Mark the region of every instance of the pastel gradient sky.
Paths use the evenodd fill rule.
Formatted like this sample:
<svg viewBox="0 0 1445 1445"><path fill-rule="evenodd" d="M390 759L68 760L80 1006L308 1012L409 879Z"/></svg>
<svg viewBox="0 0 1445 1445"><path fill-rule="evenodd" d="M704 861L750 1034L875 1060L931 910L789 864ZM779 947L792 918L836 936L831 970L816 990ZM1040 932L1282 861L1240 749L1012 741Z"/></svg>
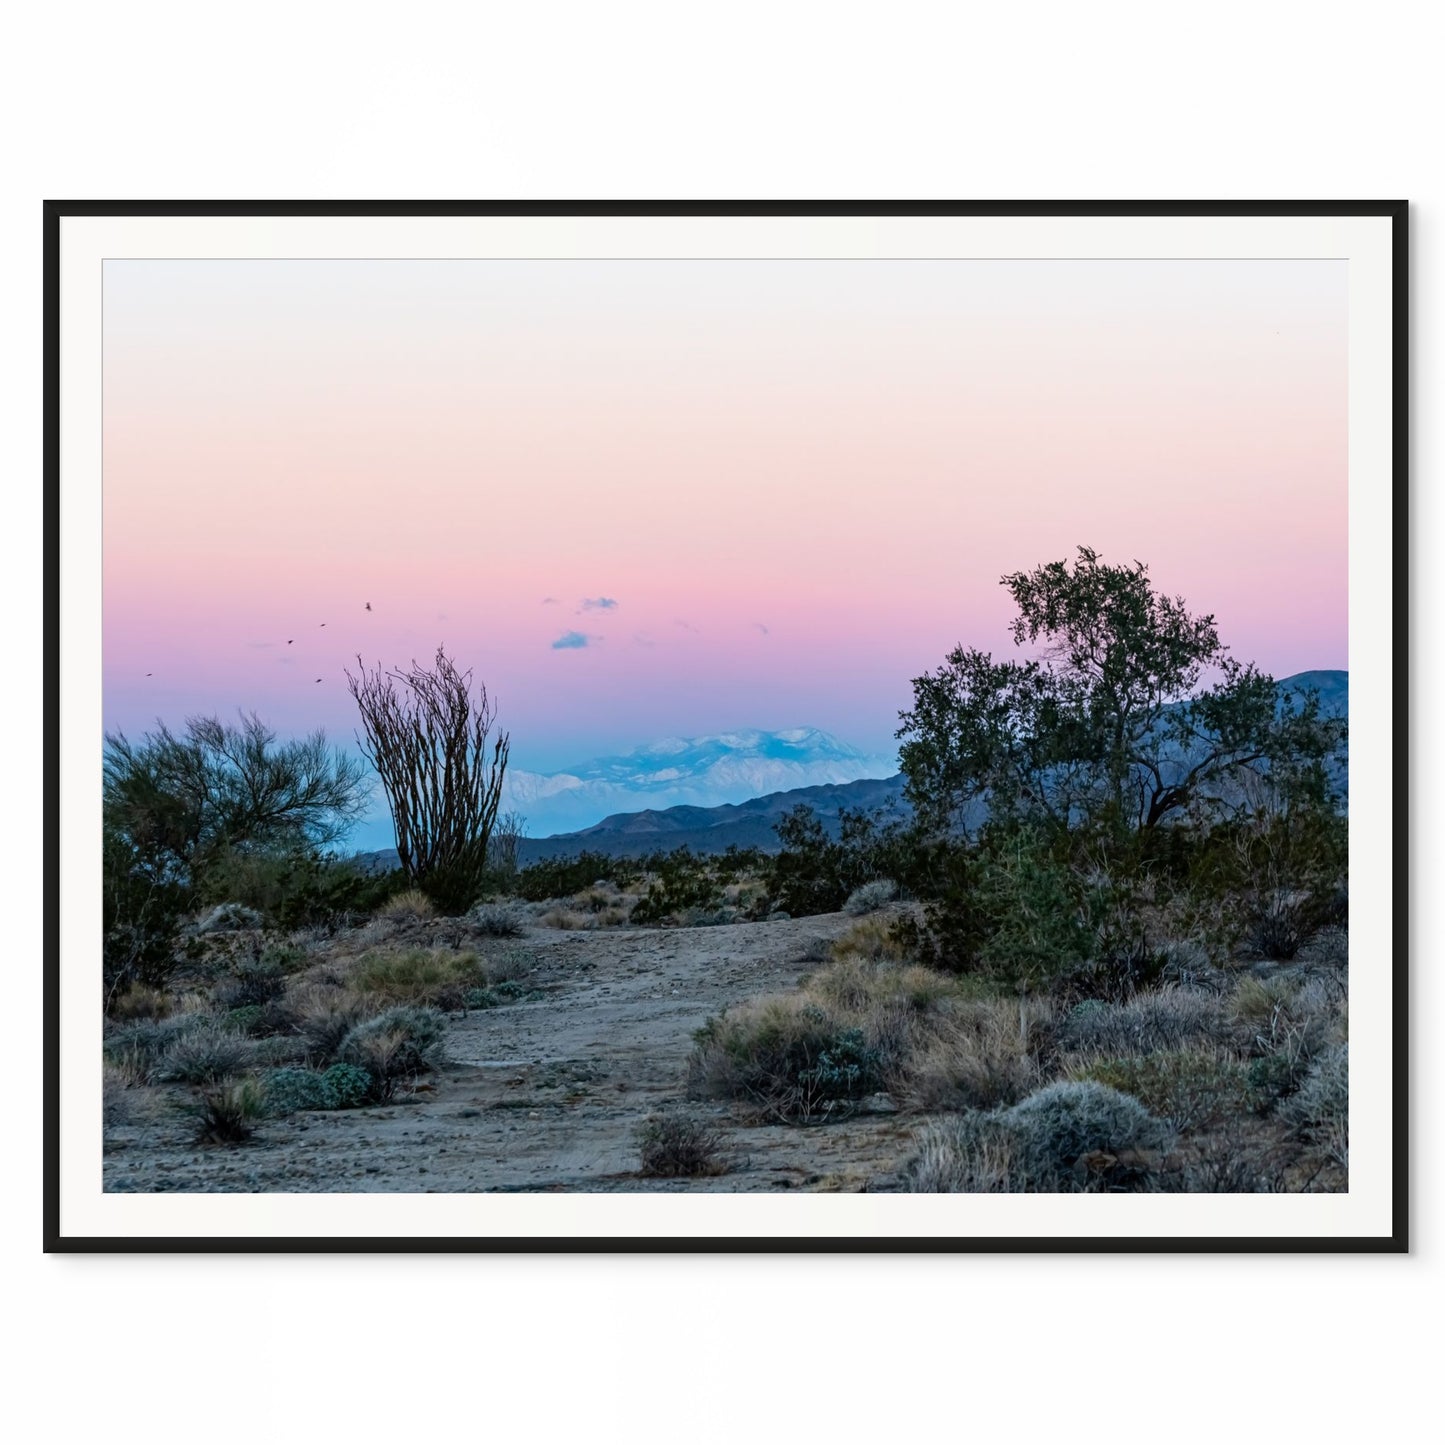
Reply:
<svg viewBox="0 0 1445 1445"><path fill-rule="evenodd" d="M345 742L355 727L343 666L430 658L439 642L484 677L513 736L514 765L540 771L669 735L817 725L870 752L887 752L913 676L936 665L957 641L1007 651L1010 608L999 575L1093 546L1111 559L1144 559L1158 585L1213 613L1236 655L1277 673L1346 666L1346 264L1329 262L799 261L108 261L104 279L104 650L106 727L134 733L193 713L253 708L285 733L321 726Z"/></svg>

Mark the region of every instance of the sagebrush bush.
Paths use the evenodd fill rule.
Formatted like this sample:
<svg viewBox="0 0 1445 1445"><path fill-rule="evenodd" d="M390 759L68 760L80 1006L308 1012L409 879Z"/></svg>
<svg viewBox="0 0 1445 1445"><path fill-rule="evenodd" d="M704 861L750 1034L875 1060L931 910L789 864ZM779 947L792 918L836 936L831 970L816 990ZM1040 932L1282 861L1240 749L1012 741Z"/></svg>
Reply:
<svg viewBox="0 0 1445 1445"><path fill-rule="evenodd" d="M439 1059L445 1026L442 1016L434 1010L402 1005L358 1024L347 1034L338 1052L338 1061L366 1071L373 1081L373 1096L382 1099L391 1097L397 1084L413 1079L432 1070Z"/></svg>
<svg viewBox="0 0 1445 1445"><path fill-rule="evenodd" d="M218 1024L204 1023L178 1033L165 1047L152 1066L149 1077L158 1082L178 1082L196 1085L217 1083L243 1071L254 1059L253 1047L242 1036Z"/></svg>
<svg viewBox="0 0 1445 1445"><path fill-rule="evenodd" d="M368 953L353 968L350 981L355 989L373 998L390 1003L436 1004L455 1008L466 990L485 986L486 976L483 964L475 953L449 950L413 948L399 951Z"/></svg>
<svg viewBox="0 0 1445 1445"><path fill-rule="evenodd" d="M706 1124L696 1119L677 1114L651 1116L639 1127L638 1140L642 1174L655 1177L694 1177L716 1175L726 1171L721 1136Z"/></svg>
<svg viewBox="0 0 1445 1445"><path fill-rule="evenodd" d="M1087 1155L1101 1153L1112 1156L1156 1150L1168 1144L1170 1130L1136 1099L1099 1083L1060 1081L1047 1086L1004 1111L999 1118L1012 1137L1015 1169L1030 1190L1055 1191L1071 1188L1078 1180L1077 1163Z"/></svg>
<svg viewBox="0 0 1445 1445"><path fill-rule="evenodd" d="M106 1059L125 1074L132 1083L140 1084L150 1081L154 1067L166 1050L183 1033L196 1027L195 1015L179 1015L165 1018L139 1021L108 1035L104 1041L103 1048Z"/></svg>
<svg viewBox="0 0 1445 1445"><path fill-rule="evenodd" d="M869 1047L861 1030L845 1025L805 998L771 998L748 1003L710 1020L695 1036L696 1046L689 1066L689 1086L696 1096L745 1099L767 1119L801 1122L847 1113L847 1105L877 1091L882 1082L878 1052Z"/></svg>
<svg viewBox="0 0 1445 1445"><path fill-rule="evenodd" d="M875 879L853 890L845 900L844 911L851 915L860 916L875 912L894 900L898 892L898 885L889 879Z"/></svg>
<svg viewBox="0 0 1445 1445"><path fill-rule="evenodd" d="M514 938L524 936L527 930L528 916L518 905L505 903L488 903L475 906L466 917L473 930L485 936L500 938Z"/></svg>

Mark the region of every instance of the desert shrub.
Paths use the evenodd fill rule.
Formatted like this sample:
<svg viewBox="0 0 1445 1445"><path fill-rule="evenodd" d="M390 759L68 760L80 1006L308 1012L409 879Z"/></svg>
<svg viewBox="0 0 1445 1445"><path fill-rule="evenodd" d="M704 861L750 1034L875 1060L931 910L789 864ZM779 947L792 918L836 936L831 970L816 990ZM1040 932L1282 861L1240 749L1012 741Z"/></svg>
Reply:
<svg viewBox="0 0 1445 1445"><path fill-rule="evenodd" d="M325 1064L335 1060L347 1036L367 1015L361 1000L350 994L335 992L300 993L294 1001L295 1026L313 1063Z"/></svg>
<svg viewBox="0 0 1445 1445"><path fill-rule="evenodd" d="M598 852L584 851L574 856L540 860L520 870L513 885L518 896L529 902L543 902L570 896L589 888L600 880L607 880L624 887L639 876L638 864L630 860L614 858Z"/></svg>
<svg viewBox="0 0 1445 1445"><path fill-rule="evenodd" d="M197 1024L193 1015L181 1015L164 1018L138 1021L107 1035L103 1047L105 1058L133 1083L140 1084L149 1081L160 1058L181 1034L194 1028Z"/></svg>
<svg viewBox="0 0 1445 1445"><path fill-rule="evenodd" d="M435 917L436 907L429 897L419 889L408 888L390 897L376 911L376 917L406 920L420 920Z"/></svg>
<svg viewBox="0 0 1445 1445"><path fill-rule="evenodd" d="M324 856L311 848L229 851L209 860L197 883L201 903L234 902L254 911L273 927L291 929L317 926L329 931L375 913L399 889L400 873L366 873L354 862Z"/></svg>
<svg viewBox="0 0 1445 1445"><path fill-rule="evenodd" d="M417 1077L432 1070L439 1058L445 1025L442 1016L434 1010L402 1005L358 1024L348 1033L339 1050L339 1062L352 1065L367 1072L373 1081L372 1096L383 1099L391 1097L397 1084Z"/></svg>
<svg viewBox="0 0 1445 1445"><path fill-rule="evenodd" d="M1061 1081L1048 1085L997 1116L1012 1138L1014 1172L1026 1189L1051 1192L1074 1188L1080 1180L1077 1166L1084 1157L1096 1153L1115 1157L1160 1149L1169 1141L1169 1129L1134 1098L1098 1083Z"/></svg>
<svg viewBox="0 0 1445 1445"><path fill-rule="evenodd" d="M880 1058L868 1045L861 1029L845 1026L812 1001L795 998L771 998L748 1003L712 1019L694 1035L696 1045L689 1067L689 1085L696 1096L740 1098L753 1104L763 1117L776 1121L805 1122L846 1113L848 1105L877 1091L881 1085Z"/></svg>
<svg viewBox="0 0 1445 1445"><path fill-rule="evenodd" d="M725 1172L726 1164L721 1152L722 1140L719 1134L701 1121L676 1114L650 1116L637 1131L642 1174L654 1177L693 1177L715 1175Z"/></svg>
<svg viewBox="0 0 1445 1445"><path fill-rule="evenodd" d="M286 989L286 976L279 958L258 952L252 956L239 959L231 965L226 979L217 987L215 995L217 1004L223 1008L231 1010L254 1006L258 1008L276 1001Z"/></svg>
<svg viewBox="0 0 1445 1445"><path fill-rule="evenodd" d="M197 1102L186 1109L196 1121L197 1142L216 1144L235 1144L247 1141L255 1135L255 1121L263 1117L266 1111L264 1092L255 1080L248 1079L220 1088L204 1091Z"/></svg>
<svg viewBox="0 0 1445 1445"><path fill-rule="evenodd" d="M888 845L875 820L862 812L841 811L837 838L830 833L811 808L803 805L790 811L775 827L782 850L767 863L765 874L768 893L774 905L797 917L838 911L856 889L890 870L880 860L889 855L894 832L887 832Z"/></svg>
<svg viewBox="0 0 1445 1445"><path fill-rule="evenodd" d="M1294 1094L1280 1106L1280 1117L1297 1135L1323 1147L1331 1158L1342 1167L1347 1167L1349 1128L1348 1045L1341 1043L1325 1049L1311 1063Z"/></svg>
<svg viewBox="0 0 1445 1445"><path fill-rule="evenodd" d="M327 1111L359 1107L370 1099L374 1086L372 1076L364 1070L351 1064L337 1063L324 1070L296 1067L279 1068L270 1072L263 1083L266 1111L273 1115L285 1115L302 1111Z"/></svg>
<svg viewBox="0 0 1445 1445"><path fill-rule="evenodd" d="M1228 1054L1213 1049L1195 1048L1172 1052L1159 1052L1136 1058L1094 1060L1071 1071L1073 1079L1090 1079L1132 1096L1178 1132L1188 1132L1213 1125L1248 1108L1251 1091L1245 1065Z"/></svg>
<svg viewBox="0 0 1445 1445"><path fill-rule="evenodd" d="M853 890L845 900L844 911L856 917L875 912L885 906L897 896L898 890L897 884L887 879L875 879Z"/></svg>
<svg viewBox="0 0 1445 1445"><path fill-rule="evenodd" d="M217 1083L244 1070L254 1060L254 1051L249 1042L237 1033L217 1024L204 1023L178 1033L164 1048L150 1070L150 1077L158 1082L178 1082L196 1085Z"/></svg>
<svg viewBox="0 0 1445 1445"><path fill-rule="evenodd" d="M486 976L491 986L514 982L532 972L535 967L535 959L531 953L522 948L503 948L489 950L484 962Z"/></svg>
<svg viewBox="0 0 1445 1445"><path fill-rule="evenodd" d="M268 1112L275 1115L285 1115L304 1110L322 1110L330 1107L323 1071L306 1068L286 1067L274 1070L265 1078L264 1085Z"/></svg>
<svg viewBox="0 0 1445 1445"><path fill-rule="evenodd" d="M646 895L633 906L630 920L637 925L656 924L691 915L703 920L719 912L723 903L720 879L715 877L707 860L691 853L688 848L684 847L657 858L651 870L654 875Z"/></svg>
<svg viewBox="0 0 1445 1445"><path fill-rule="evenodd" d="M395 952L377 952L364 955L355 965L350 980L355 989L376 999L391 1003L437 1004L443 1006L456 1006L465 990L486 985L484 966L475 953L438 949L409 949Z"/></svg>
<svg viewBox="0 0 1445 1445"><path fill-rule="evenodd" d="M1059 1028L1058 1045L1063 1050L1117 1057L1136 1057L1200 1042L1228 1043L1234 1032L1220 1002L1210 995L1175 989L1140 994L1122 1004L1087 999L1070 1010Z"/></svg>
<svg viewBox="0 0 1445 1445"><path fill-rule="evenodd" d="M514 938L524 936L528 920L526 914L514 904L477 904L466 917L475 931L485 936L500 938Z"/></svg>
<svg viewBox="0 0 1445 1445"><path fill-rule="evenodd" d="M264 925L264 918L261 913L238 902L231 901L217 904L198 919L194 930L200 935L258 929Z"/></svg>
<svg viewBox="0 0 1445 1445"><path fill-rule="evenodd" d="M1242 980L1232 1000L1233 1013L1249 1034L1252 1057L1248 1072L1256 1108L1265 1112L1298 1090L1316 1058L1343 1040L1346 1031L1343 994L1325 978L1300 979L1279 977Z"/></svg>
<svg viewBox="0 0 1445 1445"><path fill-rule="evenodd" d="M854 956L873 960L888 959L902 962L911 956L908 944L903 934L887 919L875 915L864 918L852 925L832 942L829 952L834 959Z"/></svg>
<svg viewBox="0 0 1445 1445"><path fill-rule="evenodd" d="M102 1082L102 1127L107 1131L123 1126L130 1122L133 1114L132 1101L129 1091L131 1083L126 1071L112 1064L103 1065Z"/></svg>

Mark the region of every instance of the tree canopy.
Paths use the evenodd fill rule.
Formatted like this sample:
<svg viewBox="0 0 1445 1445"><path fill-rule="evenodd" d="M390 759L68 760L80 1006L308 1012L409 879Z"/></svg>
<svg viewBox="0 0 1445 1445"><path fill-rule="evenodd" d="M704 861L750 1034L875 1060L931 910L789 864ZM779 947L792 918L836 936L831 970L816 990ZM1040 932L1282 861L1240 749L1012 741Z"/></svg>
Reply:
<svg viewBox="0 0 1445 1445"><path fill-rule="evenodd" d="M934 673L913 680L914 706L900 715L900 758L909 799L923 823L938 828L970 827L982 816L1042 821L1065 827L1097 822L1141 832L1187 815L1207 821L1247 806L1266 777L1274 788L1330 802L1328 760L1344 742L1344 722L1324 717L1313 694L1283 704L1272 676L1234 659L1220 640L1213 615L1191 615L1182 599L1157 593L1144 564L1106 565L1092 548L1080 547L1073 565L1061 560L1002 577L1018 609L1011 631L1016 646L1035 649L1035 657L999 660L981 650L957 647Z"/></svg>

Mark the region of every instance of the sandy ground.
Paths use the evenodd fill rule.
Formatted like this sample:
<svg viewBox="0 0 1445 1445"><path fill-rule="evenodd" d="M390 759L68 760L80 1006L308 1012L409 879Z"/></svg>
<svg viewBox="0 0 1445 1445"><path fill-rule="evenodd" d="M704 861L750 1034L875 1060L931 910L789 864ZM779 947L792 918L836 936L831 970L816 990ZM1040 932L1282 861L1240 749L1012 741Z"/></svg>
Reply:
<svg viewBox="0 0 1445 1445"><path fill-rule="evenodd" d="M446 1044L448 1063L416 1094L386 1106L353 1111L305 1113L263 1122L254 1141L236 1147L196 1146L191 1123L175 1108L184 1091L152 1091L108 1137L104 1187L114 1191L413 1192L685 1190L884 1190L897 1187L896 1170L911 1146L912 1128L883 1102L844 1121L807 1128L744 1124L729 1105L685 1101L684 1077L694 1029L729 1005L759 994L787 990L814 965L804 961L809 945L840 933L854 920L839 915L700 928L564 932L534 927L522 946L538 960L526 984L544 993L539 999L451 1017ZM675 1106L708 1120L727 1140L728 1172L699 1180L656 1180L640 1175L636 1131L648 1114Z"/></svg>

